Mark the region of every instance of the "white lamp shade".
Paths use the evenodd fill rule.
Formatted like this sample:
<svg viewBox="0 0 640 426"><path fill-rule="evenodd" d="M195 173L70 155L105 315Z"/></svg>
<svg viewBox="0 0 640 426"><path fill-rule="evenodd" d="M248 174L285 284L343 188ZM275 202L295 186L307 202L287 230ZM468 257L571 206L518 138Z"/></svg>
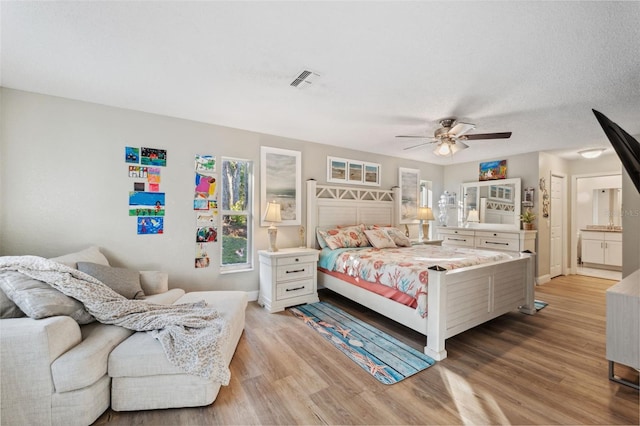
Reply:
<svg viewBox="0 0 640 426"><path fill-rule="evenodd" d="M471 222L475 223L479 222L479 214L477 210L473 209L469 211L467 219L467 222Z"/></svg>
<svg viewBox="0 0 640 426"><path fill-rule="evenodd" d="M280 204L273 202L268 202L266 210L263 218L265 222L270 222L274 223L277 222L281 222L281 208Z"/></svg>
<svg viewBox="0 0 640 426"><path fill-rule="evenodd" d="M433 214L432 209L428 207L418 207L417 219L422 220L435 220L435 218Z"/></svg>

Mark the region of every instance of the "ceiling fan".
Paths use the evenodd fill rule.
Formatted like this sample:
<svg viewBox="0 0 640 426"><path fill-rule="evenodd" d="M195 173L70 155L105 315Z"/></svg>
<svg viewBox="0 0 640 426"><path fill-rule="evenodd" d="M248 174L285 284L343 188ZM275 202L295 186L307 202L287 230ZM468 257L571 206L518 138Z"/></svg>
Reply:
<svg viewBox="0 0 640 426"><path fill-rule="evenodd" d="M404 150L411 149L429 144L438 144L433 152L438 156L449 156L469 147L461 141L471 140L494 139L506 139L511 137L512 132L487 133L481 134L465 134L469 131L475 128L475 124L457 122L455 118L448 118L440 120L440 128L436 129L433 137L418 135L397 135L398 138L424 138L433 140L405 148Z"/></svg>

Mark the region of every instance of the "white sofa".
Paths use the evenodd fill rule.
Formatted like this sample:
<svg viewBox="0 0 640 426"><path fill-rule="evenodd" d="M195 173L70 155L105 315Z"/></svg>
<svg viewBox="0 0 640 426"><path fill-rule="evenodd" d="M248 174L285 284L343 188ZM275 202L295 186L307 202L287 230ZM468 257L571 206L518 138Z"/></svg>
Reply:
<svg viewBox="0 0 640 426"><path fill-rule="evenodd" d="M114 401L116 410L160 408L204 405L211 404L217 395L220 385L198 377L181 373L167 361L160 344L146 333L138 333L116 326L94 322L81 326L69 316L57 316L37 320L25 317L0 320L0 425L88 425L95 421ZM244 328L244 314L247 303L246 292L205 292L185 294L181 289L168 289L168 276L164 273L153 271L141 271L140 283L148 301L154 303L180 303L205 299L211 305L220 309L221 315L230 321L232 332L225 352L229 363ZM96 247L53 259L73 267L81 261L108 265L108 261ZM183 389L200 389L199 393L184 394ZM175 386L177 380L189 384L191 388ZM116 375L113 388L111 374ZM117 349L115 356L109 356Z"/></svg>

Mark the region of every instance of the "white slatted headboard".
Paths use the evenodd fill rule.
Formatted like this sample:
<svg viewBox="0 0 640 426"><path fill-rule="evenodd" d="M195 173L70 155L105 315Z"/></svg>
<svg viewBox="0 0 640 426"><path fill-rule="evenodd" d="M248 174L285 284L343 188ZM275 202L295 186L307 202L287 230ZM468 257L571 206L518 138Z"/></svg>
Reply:
<svg viewBox="0 0 640 426"><path fill-rule="evenodd" d="M309 180L307 184L307 247L318 247L316 240L316 228L339 225L374 224L390 225L397 226L398 222L396 199L398 201L399 189L387 190L343 187L323 185L318 185L316 181Z"/></svg>

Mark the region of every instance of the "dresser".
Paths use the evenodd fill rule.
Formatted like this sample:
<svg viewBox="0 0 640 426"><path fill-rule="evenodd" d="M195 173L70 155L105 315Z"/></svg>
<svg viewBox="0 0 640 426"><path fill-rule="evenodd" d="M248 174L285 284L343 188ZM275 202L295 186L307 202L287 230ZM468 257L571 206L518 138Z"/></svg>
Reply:
<svg viewBox="0 0 640 426"><path fill-rule="evenodd" d="M466 247L471 248L519 252L527 250L535 253L536 239L537 231L513 230L493 230L489 228L469 228L447 227L437 227L438 239L442 240L442 246Z"/></svg>
<svg viewBox="0 0 640 426"><path fill-rule="evenodd" d="M609 361L609 379L639 389L638 385L616 377L614 371L614 363L620 363L636 369L640 369L640 271L639 269L606 291L606 357Z"/></svg>
<svg viewBox="0 0 640 426"><path fill-rule="evenodd" d="M260 290L258 303L272 313L284 310L287 307L301 304L318 302L317 285L317 263L319 255L319 250L304 248L286 248L273 252L262 250L258 251L260 266Z"/></svg>

